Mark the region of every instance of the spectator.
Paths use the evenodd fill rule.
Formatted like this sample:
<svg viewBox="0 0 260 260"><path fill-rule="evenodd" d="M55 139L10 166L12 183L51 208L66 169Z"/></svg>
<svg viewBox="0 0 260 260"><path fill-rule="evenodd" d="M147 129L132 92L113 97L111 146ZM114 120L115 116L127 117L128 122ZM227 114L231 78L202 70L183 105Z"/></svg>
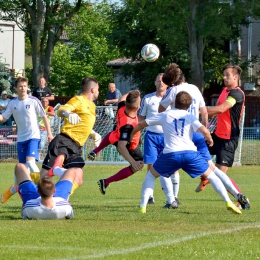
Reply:
<svg viewBox="0 0 260 260"><path fill-rule="evenodd" d="M2 114L5 110L10 100L8 97L8 95L6 91L2 91L1 95L0 104L0 114ZM0 126L12 126L12 117L10 117L6 122L2 123L0 123Z"/></svg>
<svg viewBox="0 0 260 260"><path fill-rule="evenodd" d="M50 124L51 126L52 124L52 120L53 116L55 116L54 108L51 106L49 106L49 100L45 97L43 97L41 101L42 105L44 109ZM42 119L42 117L38 117L40 130L41 132L41 137L40 148L42 153L42 149L44 149L47 139L47 132L44 123Z"/></svg>
<svg viewBox="0 0 260 260"><path fill-rule="evenodd" d="M121 92L117 89L116 90L116 85L113 83L109 83L108 88L107 97L106 95L106 100L104 101L104 105L117 105L118 101L121 97L122 96Z"/></svg>
<svg viewBox="0 0 260 260"><path fill-rule="evenodd" d="M39 87L34 90L32 95L35 97L36 97L40 100L44 97L46 97L50 102L50 100L54 100L54 96L51 90L46 85L46 81L44 77L41 77L39 80Z"/></svg>

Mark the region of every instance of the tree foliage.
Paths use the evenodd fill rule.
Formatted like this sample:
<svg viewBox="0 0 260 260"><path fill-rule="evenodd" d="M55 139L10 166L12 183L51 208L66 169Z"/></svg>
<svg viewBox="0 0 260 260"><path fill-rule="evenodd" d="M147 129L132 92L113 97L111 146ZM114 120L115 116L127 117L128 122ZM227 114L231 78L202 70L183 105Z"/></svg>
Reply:
<svg viewBox="0 0 260 260"><path fill-rule="evenodd" d="M146 92L153 84L154 78L157 73L163 71L165 66L170 62L177 62L184 72L189 81L198 86L202 91L206 82L214 81L219 73L215 74L209 72L216 68L216 62L221 61L222 66L229 61L230 55L224 48L227 41L236 41L240 36L240 25L248 25L248 15L257 17L259 14L259 4L252 0L241 1L197 0L149 0L145 1L139 0L124 0L123 8L114 8L114 39L116 44L123 48L125 56L130 57L134 60L139 61L138 65L123 69L126 76L129 72L133 75L134 83ZM154 43L160 48L161 52L160 59L152 64L144 63L138 54L145 43ZM234 58L238 60L237 53Z"/></svg>
<svg viewBox="0 0 260 260"><path fill-rule="evenodd" d="M3 60L2 54L0 54L0 94L3 90L7 91L8 95L10 95L12 94L11 87L11 83L10 81L11 77L11 73L7 69L8 64L5 64Z"/></svg>
<svg viewBox="0 0 260 260"><path fill-rule="evenodd" d="M81 80L87 76L93 76L99 81L100 87L100 97L104 96L107 91L107 86L109 82L113 81L113 73L112 69L107 67L106 63L111 60L118 58L120 55L119 49L111 43L111 27L110 23L111 17L109 13L110 6L105 2L95 5L90 8L88 6L84 6L72 20L72 26L64 28L70 40L70 44L60 44L55 47L49 83L55 93L57 92L63 95L73 95L79 90Z"/></svg>
<svg viewBox="0 0 260 260"><path fill-rule="evenodd" d="M73 5L69 0L25 0L11 0L13 1L0 0L0 9L2 12L2 19L16 22L20 29L24 31L30 40L32 48L32 57L33 69L32 73L34 86L37 87L39 77L44 76L48 82L49 72L54 47L57 43L64 30L65 26L69 25L73 16L78 12L83 4L81 0L76 0Z"/></svg>

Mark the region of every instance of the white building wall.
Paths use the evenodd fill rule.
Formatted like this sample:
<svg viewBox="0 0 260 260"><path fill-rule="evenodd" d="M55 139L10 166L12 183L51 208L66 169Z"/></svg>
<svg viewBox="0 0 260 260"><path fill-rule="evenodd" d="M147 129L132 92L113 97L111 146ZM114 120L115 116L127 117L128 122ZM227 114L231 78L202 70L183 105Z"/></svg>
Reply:
<svg viewBox="0 0 260 260"><path fill-rule="evenodd" d="M24 32L20 30L14 22L9 22L0 20L0 53L2 54L4 62L8 64L8 68L13 69L15 69L15 73L19 72L23 75L24 70L25 66L25 36Z"/></svg>

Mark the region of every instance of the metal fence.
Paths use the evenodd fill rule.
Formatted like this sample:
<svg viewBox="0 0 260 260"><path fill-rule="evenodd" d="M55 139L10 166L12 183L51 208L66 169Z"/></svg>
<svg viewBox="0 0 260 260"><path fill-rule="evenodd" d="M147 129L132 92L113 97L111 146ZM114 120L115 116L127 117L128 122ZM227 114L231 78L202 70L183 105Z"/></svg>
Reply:
<svg viewBox="0 0 260 260"><path fill-rule="evenodd" d="M235 156L235 165L260 165L260 127L241 127L241 135L238 147ZM94 162L87 160L87 154L94 149L94 142L90 136L83 148L83 157L88 164L127 164L123 157L119 154L113 144L107 147L99 154ZM2 127L0 130L0 159L4 160L9 159L17 159L17 144L16 127ZM95 125L93 129L103 137L109 132L112 131L115 123L115 118L117 107L98 106L96 112L97 116ZM54 136L59 133L64 120L55 115L51 128ZM41 163L47 153L47 144L42 151L40 149L39 160ZM209 128L212 132L214 128L214 121L209 122ZM58 103L55 107L55 113L61 105ZM143 137L146 131L143 131L141 136Z"/></svg>

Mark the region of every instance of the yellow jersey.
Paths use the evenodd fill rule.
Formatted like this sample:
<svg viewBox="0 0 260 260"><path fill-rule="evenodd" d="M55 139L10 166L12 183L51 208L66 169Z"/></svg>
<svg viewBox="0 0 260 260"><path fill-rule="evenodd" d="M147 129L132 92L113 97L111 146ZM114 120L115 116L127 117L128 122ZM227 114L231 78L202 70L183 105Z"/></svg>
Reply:
<svg viewBox="0 0 260 260"><path fill-rule="evenodd" d="M61 130L61 133L63 133L70 137L73 140L80 146L83 146L88 138L91 131L92 130L95 123L96 115L96 107L94 103L95 102L90 101L85 95L81 94L73 97L64 105L59 108L58 112L58 116L61 110L64 110L78 114L78 115L81 119L81 120L78 124L74 125L73 125L69 123L67 118L65 118L65 122L64 125Z"/></svg>

